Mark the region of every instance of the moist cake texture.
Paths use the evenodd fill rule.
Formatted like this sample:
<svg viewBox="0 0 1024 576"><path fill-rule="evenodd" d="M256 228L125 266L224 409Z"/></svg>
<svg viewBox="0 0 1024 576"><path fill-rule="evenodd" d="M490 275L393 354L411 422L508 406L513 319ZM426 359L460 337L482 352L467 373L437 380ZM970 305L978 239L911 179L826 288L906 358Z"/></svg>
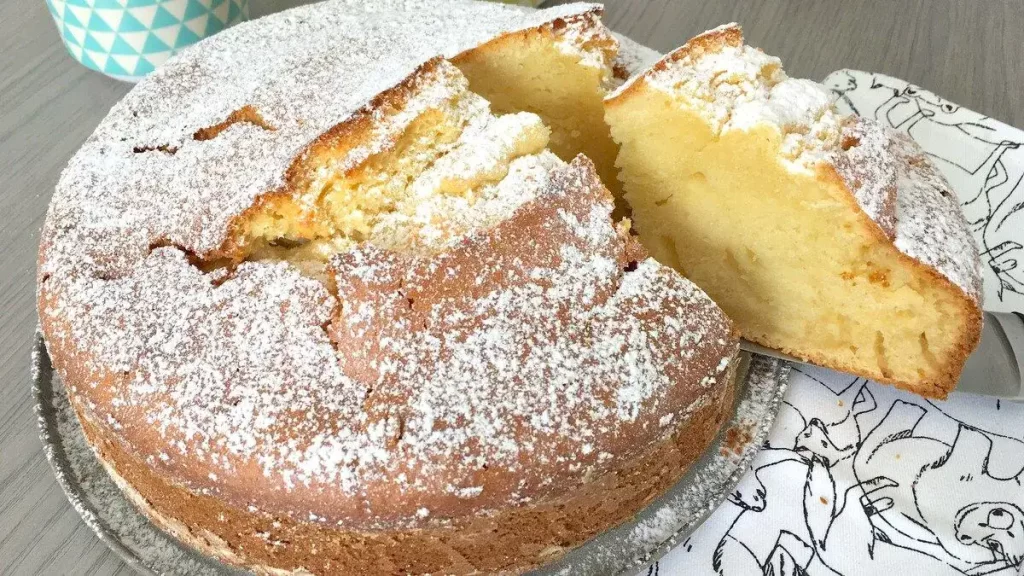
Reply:
<svg viewBox="0 0 1024 576"><path fill-rule="evenodd" d="M698 36L623 86L606 100L607 119L621 150L618 159L627 199L642 242L659 261L670 264L708 292L737 323L746 338L820 364L893 384L930 397L944 397L953 387L981 332L980 267L977 248L949 185L911 139L869 120L838 115L829 91L815 82L787 77L777 59L744 44L739 28L731 24Z"/></svg>

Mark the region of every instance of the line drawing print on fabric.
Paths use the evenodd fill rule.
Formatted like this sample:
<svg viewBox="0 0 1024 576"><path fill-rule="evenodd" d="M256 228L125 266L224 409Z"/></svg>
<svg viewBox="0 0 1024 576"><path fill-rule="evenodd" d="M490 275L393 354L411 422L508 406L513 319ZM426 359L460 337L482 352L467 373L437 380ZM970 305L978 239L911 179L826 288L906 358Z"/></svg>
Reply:
<svg viewBox="0 0 1024 576"><path fill-rule="evenodd" d="M727 500L734 518L714 550L711 567L722 576L753 574L790 575L865 576L903 569L911 561L921 574L950 575L1012 575L1022 567L1024 547L1024 440L970 425L945 412L940 405L851 376L845 376L845 387L830 386L813 368L795 368L805 383L800 394L789 394L779 418L779 426L757 460L752 474L748 474Z"/></svg>

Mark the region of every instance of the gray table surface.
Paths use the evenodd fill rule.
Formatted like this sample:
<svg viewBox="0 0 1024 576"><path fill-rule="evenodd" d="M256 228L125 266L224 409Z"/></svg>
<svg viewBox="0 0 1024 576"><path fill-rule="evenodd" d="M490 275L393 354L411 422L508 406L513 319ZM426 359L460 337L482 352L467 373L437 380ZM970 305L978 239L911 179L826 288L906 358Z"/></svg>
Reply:
<svg viewBox="0 0 1024 576"><path fill-rule="evenodd" d="M66 55L43 0L0 0L0 574L127 574L132 572L85 527L58 487L40 448L30 394L29 349L36 323L34 272L38 235L52 190L61 168L110 107L131 87L87 70ZM790 75L818 79L835 69L846 67L887 73L911 81L963 105L1016 126L1024 126L1024 4L1021 0L989 1L951 0L784 0L759 2L736 0L608 0L605 20L612 28L665 52L702 30L733 20L744 25L748 42L782 58ZM295 0L250 0L254 17L297 4Z"/></svg>

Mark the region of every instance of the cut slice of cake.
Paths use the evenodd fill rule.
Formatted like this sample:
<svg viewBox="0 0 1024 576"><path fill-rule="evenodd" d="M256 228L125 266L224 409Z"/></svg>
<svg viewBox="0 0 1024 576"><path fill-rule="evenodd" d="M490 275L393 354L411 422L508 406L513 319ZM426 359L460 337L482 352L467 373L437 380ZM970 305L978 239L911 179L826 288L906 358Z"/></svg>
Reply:
<svg viewBox="0 0 1024 576"><path fill-rule="evenodd" d="M948 184L911 139L869 120L838 115L828 90L812 81L788 78L777 59L745 44L736 24L703 33L661 60L605 100L606 118L621 149L617 162L640 238L654 257L678 269L709 293L739 325L745 338L819 364L879 380L931 397L944 397L954 386L967 357L977 343L981 327L980 268L976 246Z"/></svg>

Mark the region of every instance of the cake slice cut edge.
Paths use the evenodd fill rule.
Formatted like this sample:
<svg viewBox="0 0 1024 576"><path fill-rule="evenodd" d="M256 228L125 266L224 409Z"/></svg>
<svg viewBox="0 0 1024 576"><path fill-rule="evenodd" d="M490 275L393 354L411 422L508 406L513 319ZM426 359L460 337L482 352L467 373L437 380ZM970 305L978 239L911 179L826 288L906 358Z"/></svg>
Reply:
<svg viewBox="0 0 1024 576"><path fill-rule="evenodd" d="M811 81L788 78L779 60L744 44L740 28L733 23L699 35L620 88L605 101L606 117L620 150L617 163L640 239L655 258L676 268L704 289L737 323L746 339L817 364L884 382L930 397L944 398L955 385L968 355L977 344L981 329L980 272L977 247L948 184L911 139L871 120L839 115L826 88Z"/></svg>

